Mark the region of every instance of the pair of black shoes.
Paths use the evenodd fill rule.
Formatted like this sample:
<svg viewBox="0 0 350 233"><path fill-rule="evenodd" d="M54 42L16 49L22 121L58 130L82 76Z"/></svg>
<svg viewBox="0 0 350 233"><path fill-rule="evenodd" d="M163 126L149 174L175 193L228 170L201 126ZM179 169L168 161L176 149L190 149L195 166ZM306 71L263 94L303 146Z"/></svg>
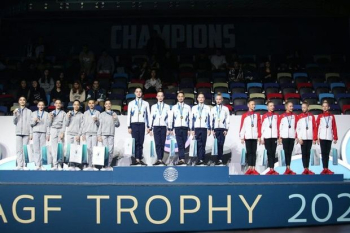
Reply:
<svg viewBox="0 0 350 233"><path fill-rule="evenodd" d="M135 160L131 165L132 166L147 166L147 164L146 164L141 160L137 161L139 160Z"/></svg>
<svg viewBox="0 0 350 233"><path fill-rule="evenodd" d="M156 160L158 161L154 163L153 166L166 166L166 164L161 160Z"/></svg>

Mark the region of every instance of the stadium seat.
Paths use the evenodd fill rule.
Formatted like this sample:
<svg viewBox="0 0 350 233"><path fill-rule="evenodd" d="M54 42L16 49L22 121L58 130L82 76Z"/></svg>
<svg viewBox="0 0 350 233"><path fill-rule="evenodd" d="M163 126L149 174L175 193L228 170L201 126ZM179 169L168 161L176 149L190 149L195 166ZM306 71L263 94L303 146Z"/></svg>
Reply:
<svg viewBox="0 0 350 233"><path fill-rule="evenodd" d="M343 105L342 110L343 114L346 115L350 115L350 105Z"/></svg>
<svg viewBox="0 0 350 233"><path fill-rule="evenodd" d="M185 98L184 103L189 104L187 105L193 106L195 102L195 101L194 97L195 99L193 92L192 94L190 93L185 93Z"/></svg>
<svg viewBox="0 0 350 233"><path fill-rule="evenodd" d="M249 98L253 100L254 100L255 104L258 105L264 105L265 103L265 95L261 93L253 93L249 95Z"/></svg>
<svg viewBox="0 0 350 233"><path fill-rule="evenodd" d="M128 103L136 98L135 94L131 93L132 94L127 94L125 97L125 103L123 103L127 105Z"/></svg>
<svg viewBox="0 0 350 233"><path fill-rule="evenodd" d="M233 82L229 83L229 87L230 93L246 93L246 88L244 83L240 83Z"/></svg>
<svg viewBox="0 0 350 233"><path fill-rule="evenodd" d="M306 73L294 73L293 75L294 83L298 84L299 83L306 83L310 81L308 77L308 74Z"/></svg>
<svg viewBox="0 0 350 233"><path fill-rule="evenodd" d="M219 92L224 93L228 93L228 84L226 83L214 83L213 86L213 93L217 93Z"/></svg>
<svg viewBox="0 0 350 233"><path fill-rule="evenodd" d="M99 105L95 105L95 109L100 112L104 111L103 110L103 107ZM86 108L88 107L87 105Z"/></svg>
<svg viewBox="0 0 350 233"><path fill-rule="evenodd" d="M140 83L144 85L145 84L145 80L143 79L133 79L129 82L132 83Z"/></svg>
<svg viewBox="0 0 350 233"><path fill-rule="evenodd" d="M223 98L223 100L222 104L225 105L230 105L231 103L230 95L227 93L223 93L221 94Z"/></svg>
<svg viewBox="0 0 350 233"><path fill-rule="evenodd" d="M280 89L279 84L275 83L265 83L264 86L264 91L266 95L272 93L279 93L280 91Z"/></svg>
<svg viewBox="0 0 350 233"><path fill-rule="evenodd" d="M334 104L330 105L330 107L329 112L335 115L341 115L342 112L341 109L338 104Z"/></svg>
<svg viewBox="0 0 350 233"><path fill-rule="evenodd" d="M335 99L333 94L327 93L322 93L320 94L319 95L319 102L321 105L323 101L327 101L330 105L335 104Z"/></svg>
<svg viewBox="0 0 350 233"><path fill-rule="evenodd" d="M257 93L262 93L262 83L249 83L248 82L247 87L248 94Z"/></svg>
<svg viewBox="0 0 350 233"><path fill-rule="evenodd" d="M248 109L247 105L236 105L238 106L234 106L234 109L235 115L243 115L246 111L247 113Z"/></svg>
<svg viewBox="0 0 350 233"><path fill-rule="evenodd" d="M226 104L223 105L226 106L228 109L230 113L231 116L233 112L233 107L230 105L228 104L224 105Z"/></svg>
<svg viewBox="0 0 350 233"><path fill-rule="evenodd" d="M298 93L302 96L303 94L312 93L314 90L311 83L298 83L297 85Z"/></svg>
<svg viewBox="0 0 350 233"><path fill-rule="evenodd" d="M296 93L296 88L294 84L292 83L282 83L280 86L282 94L285 95L289 93Z"/></svg>
<svg viewBox="0 0 350 233"><path fill-rule="evenodd" d="M112 105L118 105L122 106L123 104L123 100L121 99L112 99L110 100Z"/></svg>
<svg viewBox="0 0 350 233"><path fill-rule="evenodd" d="M293 109L293 113L297 114L297 115L303 112L302 111L301 105L295 104L294 103Z"/></svg>
<svg viewBox="0 0 350 233"><path fill-rule="evenodd" d="M262 115L266 113L267 111L267 106L265 105L256 105L255 108L255 112L260 113Z"/></svg>
<svg viewBox="0 0 350 233"><path fill-rule="evenodd" d="M128 105L124 105L126 106L123 106L122 115L127 115L128 107Z"/></svg>
<svg viewBox="0 0 350 233"><path fill-rule="evenodd" d="M211 83L207 82L208 83L198 83L196 84L196 88L195 92L198 93L211 93L211 89L212 87Z"/></svg>
<svg viewBox="0 0 350 233"><path fill-rule="evenodd" d="M335 95L342 93L346 93L346 88L344 83L332 83L330 84L331 90L331 92Z"/></svg>
<svg viewBox="0 0 350 233"><path fill-rule="evenodd" d="M0 112L1 114L0 115L4 116L7 115L7 107L5 106L0 106Z"/></svg>
<svg viewBox="0 0 350 233"><path fill-rule="evenodd" d="M169 105L175 105L176 104L176 100L174 99L164 99L164 103L168 104Z"/></svg>
<svg viewBox="0 0 350 233"><path fill-rule="evenodd" d="M144 98L145 100L148 99L156 99L156 95L158 94L152 93L146 93L148 94L144 94Z"/></svg>
<svg viewBox="0 0 350 233"><path fill-rule="evenodd" d="M307 94L303 94L301 97L302 101L305 101L309 103L310 104L317 104L318 102L317 94L313 93L309 93Z"/></svg>
<svg viewBox="0 0 350 233"><path fill-rule="evenodd" d="M282 105L283 103L283 95L280 93L272 93L265 95L267 96L267 100L271 101L276 105Z"/></svg>
<svg viewBox="0 0 350 233"><path fill-rule="evenodd" d="M300 103L300 95L297 93L287 93L289 94L285 94L284 97L285 101L290 101L295 105L301 104Z"/></svg>
<svg viewBox="0 0 350 233"><path fill-rule="evenodd" d="M339 82L341 81L340 76L340 74L338 73L326 73L325 76L326 82L330 84L330 83L334 83Z"/></svg>
<svg viewBox="0 0 350 233"><path fill-rule="evenodd" d="M145 99L144 101L148 102L149 106L150 107L158 102L158 101L159 100L155 99L149 98L151 99Z"/></svg>
<svg viewBox="0 0 350 233"><path fill-rule="evenodd" d="M277 79L278 83L292 83L293 80L292 77L291 73L277 73Z"/></svg>
<svg viewBox="0 0 350 233"><path fill-rule="evenodd" d="M314 115L318 115L322 113L323 111L322 106L320 105L309 105L309 112L313 114Z"/></svg>
<svg viewBox="0 0 350 233"><path fill-rule="evenodd" d="M112 105L111 108L114 112L116 112L117 115L121 115L122 111L122 107L119 105Z"/></svg>
<svg viewBox="0 0 350 233"><path fill-rule="evenodd" d="M335 95L335 98L340 108L343 109L341 108L345 105L350 105L350 94L346 94L343 93Z"/></svg>
<svg viewBox="0 0 350 233"><path fill-rule="evenodd" d="M329 85L326 83L316 83L312 86L314 86L315 93L319 96L319 94L324 93L328 93L330 92Z"/></svg>
<svg viewBox="0 0 350 233"><path fill-rule="evenodd" d="M212 79L213 83L222 83L227 82L227 73L225 72L212 72Z"/></svg>
<svg viewBox="0 0 350 233"><path fill-rule="evenodd" d="M140 88L143 89L143 84L139 83L129 83L128 86L128 93L134 93L134 92L136 88Z"/></svg>
<svg viewBox="0 0 350 233"><path fill-rule="evenodd" d="M275 113L279 115L285 112L285 106L283 105L275 105L274 113Z"/></svg>
<svg viewBox="0 0 350 233"><path fill-rule="evenodd" d="M233 106L241 105L245 105L247 104L247 100L248 98L247 94L243 93L234 93L233 92L232 97Z"/></svg>
<svg viewBox="0 0 350 233"><path fill-rule="evenodd" d="M213 103L213 98L211 93L204 93L205 99L204 103L207 105L212 105Z"/></svg>

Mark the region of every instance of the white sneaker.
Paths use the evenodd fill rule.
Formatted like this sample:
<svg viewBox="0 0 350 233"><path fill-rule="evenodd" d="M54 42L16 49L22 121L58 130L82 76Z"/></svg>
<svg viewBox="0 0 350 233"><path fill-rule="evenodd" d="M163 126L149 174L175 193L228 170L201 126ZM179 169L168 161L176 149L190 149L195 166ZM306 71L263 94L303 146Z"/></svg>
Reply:
<svg viewBox="0 0 350 233"><path fill-rule="evenodd" d="M107 171L107 168L101 168L100 171Z"/></svg>
<svg viewBox="0 0 350 233"><path fill-rule="evenodd" d="M23 167L23 170L28 171L29 169L27 167Z"/></svg>
<svg viewBox="0 0 350 233"><path fill-rule="evenodd" d="M75 167L69 167L68 170L71 171L75 171Z"/></svg>
<svg viewBox="0 0 350 233"><path fill-rule="evenodd" d="M57 169L58 171L62 171L64 169L59 165L58 164Z"/></svg>
<svg viewBox="0 0 350 233"><path fill-rule="evenodd" d="M106 170L109 171L113 171L113 168L111 167L107 167Z"/></svg>
<svg viewBox="0 0 350 233"><path fill-rule="evenodd" d="M76 172L77 171L81 171L82 170L78 167L75 167Z"/></svg>
<svg viewBox="0 0 350 233"><path fill-rule="evenodd" d="M42 167L40 166L36 166L34 170L42 170Z"/></svg>
<svg viewBox="0 0 350 233"><path fill-rule="evenodd" d="M91 167L87 167L82 170L86 171L92 171L94 169Z"/></svg>
<svg viewBox="0 0 350 233"><path fill-rule="evenodd" d="M53 171L57 171L59 169L55 166L54 166L50 169Z"/></svg>
<svg viewBox="0 0 350 233"><path fill-rule="evenodd" d="M17 167L12 170L23 170L23 167L21 167L17 166Z"/></svg>
<svg viewBox="0 0 350 233"><path fill-rule="evenodd" d="M94 167L93 170L94 171L98 171L100 170Z"/></svg>

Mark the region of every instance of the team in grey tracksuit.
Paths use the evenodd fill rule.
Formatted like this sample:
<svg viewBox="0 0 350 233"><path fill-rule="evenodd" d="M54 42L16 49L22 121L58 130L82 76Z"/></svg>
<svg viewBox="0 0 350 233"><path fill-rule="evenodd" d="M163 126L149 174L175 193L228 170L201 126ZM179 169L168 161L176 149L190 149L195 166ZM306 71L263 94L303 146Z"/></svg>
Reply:
<svg viewBox="0 0 350 233"><path fill-rule="evenodd" d="M33 134L34 160L36 167L41 167L42 163L42 159L41 148L46 145L46 137L50 135L49 126L49 114L45 111L41 111L37 110L37 111L32 112L31 123ZM40 121L36 121L37 118Z"/></svg>
<svg viewBox="0 0 350 233"><path fill-rule="evenodd" d="M78 112L75 113L72 109L69 116L69 111L66 115L66 127L68 127L67 132L67 140L66 140L68 144L73 144L80 145L80 139L78 142L76 139L77 136L81 137L82 133L83 115L82 113L78 111ZM75 164L70 163L71 166L75 166Z"/></svg>
<svg viewBox="0 0 350 233"><path fill-rule="evenodd" d="M109 153L108 168L109 166L110 168L113 157L114 145L114 141L115 127L119 127L120 123L117 116L113 111L107 110L106 111L100 114L100 116L99 120L100 124L98 130L98 134L97 132L98 137L102 137L102 140L103 146L108 147Z"/></svg>
<svg viewBox="0 0 350 233"><path fill-rule="evenodd" d="M56 109L49 114L49 119L50 119L49 123L50 129L51 152L52 160L53 167L56 167L58 164L57 157L57 153L58 143L63 143L63 140L65 132L66 127L65 124L66 113L62 110L58 110ZM62 137L61 139L61 135L63 135ZM60 162L63 163L63 161Z"/></svg>
<svg viewBox="0 0 350 233"><path fill-rule="evenodd" d="M31 122L32 111L25 107L23 108L18 108L18 110L13 116L13 121L16 126L16 149L17 163L17 167L24 167L25 165L23 150L23 146L29 144L29 140L32 135L32 131Z"/></svg>
<svg viewBox="0 0 350 233"><path fill-rule="evenodd" d="M100 123L99 119L100 117L100 112L96 110L92 110L88 109L84 114L83 118L82 135L83 136L85 136L86 140L88 156L88 162L89 167L93 167L92 163L93 147L98 145L97 144L97 133Z"/></svg>

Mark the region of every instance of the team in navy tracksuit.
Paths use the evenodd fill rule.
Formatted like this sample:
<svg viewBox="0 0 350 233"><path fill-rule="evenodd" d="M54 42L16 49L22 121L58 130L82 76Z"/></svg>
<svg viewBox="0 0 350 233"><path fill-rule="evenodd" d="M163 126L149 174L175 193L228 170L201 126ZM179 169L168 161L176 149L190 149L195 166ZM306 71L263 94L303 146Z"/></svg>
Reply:
<svg viewBox="0 0 350 233"><path fill-rule="evenodd" d="M197 141L197 155L198 159L196 165L199 166L203 166L207 164L204 162L205 154L205 150L207 138L208 135L209 137L211 133L210 120L210 107L204 104L204 100L205 100L204 94L200 93L199 93L197 97L198 105L192 107L192 109L190 119L190 127L191 125L192 135L194 136Z"/></svg>
<svg viewBox="0 0 350 233"><path fill-rule="evenodd" d="M145 133L145 129L147 126L147 135L150 131L150 126L149 122L150 114L149 106L148 102L142 100L142 88L136 88L135 93L136 99L128 103L128 107L127 122L128 131L132 136L135 140L135 162L130 165L138 166L142 165L144 166L146 165L142 160L143 156L143 146Z"/></svg>
<svg viewBox="0 0 350 233"><path fill-rule="evenodd" d="M180 91L177 96L178 102L177 104L172 107L172 114L170 115L169 124L169 129L172 133L173 134L173 130L175 130L175 134L178 147L179 160L177 164L177 166L186 166L185 159L185 146L188 136L190 132L190 122L191 110L190 106L184 103L185 96L183 92Z"/></svg>
<svg viewBox="0 0 350 233"><path fill-rule="evenodd" d="M223 99L222 94L218 93L215 98L216 104L211 110L210 117L211 115L211 128L213 136L217 139L218 147L218 151L217 160L215 164L217 166L222 166L223 164L222 159L225 140L229 128L230 122L230 115L229 111L227 107L222 105Z"/></svg>
<svg viewBox="0 0 350 233"><path fill-rule="evenodd" d="M153 165L156 166L164 166L165 164L163 161L164 149L165 145L166 137L168 134L167 129L169 128L168 125L168 121L170 109L170 105L163 103L164 97L164 93L160 90L157 94L156 99L157 97L158 102L151 107L151 112L150 116L151 122L151 129L150 136L154 135L155 147L156 148L157 160Z"/></svg>

